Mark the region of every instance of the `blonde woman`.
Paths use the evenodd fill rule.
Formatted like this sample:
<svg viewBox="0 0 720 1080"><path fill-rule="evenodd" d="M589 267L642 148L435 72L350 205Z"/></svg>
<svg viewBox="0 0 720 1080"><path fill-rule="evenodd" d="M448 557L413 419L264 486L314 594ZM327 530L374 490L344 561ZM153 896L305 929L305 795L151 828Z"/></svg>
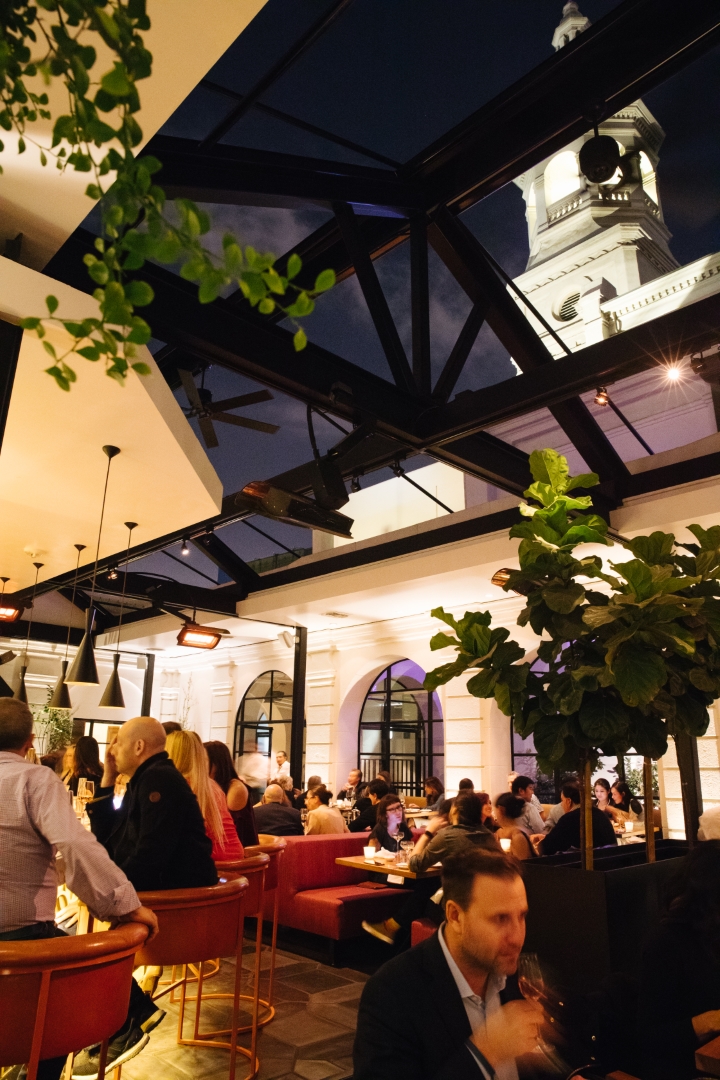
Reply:
<svg viewBox="0 0 720 1080"><path fill-rule="evenodd" d="M209 775L209 762L207 753L198 735L190 730L173 731L167 736L166 749L169 756L196 796L205 824L206 832L212 843L212 857L214 861L226 861L243 858L244 853L222 789Z"/></svg>

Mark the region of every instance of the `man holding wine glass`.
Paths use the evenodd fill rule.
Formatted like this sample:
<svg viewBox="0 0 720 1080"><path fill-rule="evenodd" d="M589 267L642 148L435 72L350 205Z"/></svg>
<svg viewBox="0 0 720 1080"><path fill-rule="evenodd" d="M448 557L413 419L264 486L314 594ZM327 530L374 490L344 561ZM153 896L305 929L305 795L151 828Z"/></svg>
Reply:
<svg viewBox="0 0 720 1080"><path fill-rule="evenodd" d="M473 846L443 862L445 921L436 934L387 963L367 982L361 999L354 1053L354 1080L475 1080L518 1080L516 1059L529 1055L531 1073L536 1061L538 1075L547 1075L549 1060L539 1032L544 1019L542 979L532 964L524 964L522 988L518 984L518 967L525 938L526 896L518 862L508 855Z"/></svg>

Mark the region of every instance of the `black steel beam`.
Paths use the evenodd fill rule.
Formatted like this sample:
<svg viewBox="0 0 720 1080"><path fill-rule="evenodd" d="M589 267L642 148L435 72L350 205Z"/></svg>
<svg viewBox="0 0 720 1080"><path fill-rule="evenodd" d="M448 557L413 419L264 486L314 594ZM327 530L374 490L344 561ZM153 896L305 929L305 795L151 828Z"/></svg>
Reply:
<svg viewBox="0 0 720 1080"><path fill-rule="evenodd" d="M379 339L396 385L411 393L415 388L413 377L403 346L372 262L366 248L352 208L347 203L339 203L334 206L334 212L350 257Z"/></svg>
<svg viewBox="0 0 720 1080"><path fill-rule="evenodd" d="M218 568L224 572L237 584L248 592L256 588L259 581L259 576L249 565L218 537L212 532L207 532L191 538L191 543L206 555Z"/></svg>
<svg viewBox="0 0 720 1080"><path fill-rule="evenodd" d="M428 445L427 452L437 459L454 466L465 472L513 494L522 494L532 481L527 454L523 451L509 445L483 431L481 439L475 434L440 445Z"/></svg>
<svg viewBox="0 0 720 1080"><path fill-rule="evenodd" d="M154 653L146 653L145 658L146 662L145 673L143 681L143 687L141 707L141 715L146 716L151 716L151 702L154 677L155 657Z"/></svg>
<svg viewBox="0 0 720 1080"><path fill-rule="evenodd" d="M486 303L478 302L473 305L469 313L433 390L432 395L436 400L445 402L449 399L462 372L485 319Z"/></svg>
<svg viewBox="0 0 720 1080"><path fill-rule="evenodd" d="M158 178L170 198L184 197L203 202L234 205L252 205L296 208L313 204L330 207L334 201L353 203L366 212L386 212L398 219L422 206L422 198L418 189L402 180L391 170L222 145L203 151L194 141L158 134L150 142L143 152L155 156L164 164Z"/></svg>
<svg viewBox="0 0 720 1080"><path fill-rule="evenodd" d="M2 445L9 410L14 380L23 332L21 328L6 321L0 319L0 449Z"/></svg>
<svg viewBox="0 0 720 1080"><path fill-rule="evenodd" d="M424 216L413 218L410 223L411 304L412 344L412 361L413 373L417 389L423 396L430 396L432 388L430 333L430 300L428 266L427 222Z"/></svg>
<svg viewBox="0 0 720 1080"><path fill-rule="evenodd" d="M466 392L450 403L427 412L422 419L418 432L424 439L453 439L491 426L541 408L553 408L568 399L659 365L668 364L720 341L720 293L681 308L553 361L549 364L476 391Z"/></svg>
<svg viewBox="0 0 720 1080"><path fill-rule="evenodd" d="M430 243L474 304L485 304L485 319L523 372L552 366L553 358L506 287L487 260L483 248L467 227L446 209L441 207L428 231ZM628 475L627 468L601 428L582 401L573 398L551 407L552 415L581 455L587 465L605 480L620 480Z"/></svg>
<svg viewBox="0 0 720 1080"><path fill-rule="evenodd" d="M573 41L432 144L402 169L405 178L422 182L427 207L450 204L457 212L468 207L587 132L592 126L591 118L599 104L605 117L614 114L720 43L720 8L716 0L699 0L691 5L678 4L676 0L626 0Z"/></svg>
<svg viewBox="0 0 720 1080"><path fill-rule="evenodd" d="M119 598L125 589L125 596L141 599L150 600L155 607L177 609L194 609L221 614L236 614L236 604L247 596L247 589L236 584L214 589L205 588L155 577L150 574L121 571L115 581L103 581L103 593L117 594Z"/></svg>
<svg viewBox="0 0 720 1080"><path fill-rule="evenodd" d="M295 786L303 788L304 772L305 716L307 654L307 628L303 626L295 626L291 731L290 746L290 766Z"/></svg>
<svg viewBox="0 0 720 1080"><path fill-rule="evenodd" d="M245 96L211 132L204 140L204 145L212 146L229 132L232 128L262 95L305 53L316 43L342 13L352 4L353 0L335 0L291 46L275 64L266 72L261 77Z"/></svg>

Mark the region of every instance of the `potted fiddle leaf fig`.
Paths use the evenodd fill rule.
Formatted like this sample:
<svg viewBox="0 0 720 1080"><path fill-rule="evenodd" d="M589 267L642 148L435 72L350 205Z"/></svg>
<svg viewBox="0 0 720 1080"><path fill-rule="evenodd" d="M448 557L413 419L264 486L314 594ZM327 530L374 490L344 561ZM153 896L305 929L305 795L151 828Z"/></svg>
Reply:
<svg viewBox="0 0 720 1080"><path fill-rule="evenodd" d="M454 646L458 658L426 675L425 686L431 690L470 669L477 669L467 683L468 691L478 697L493 697L523 739L532 736L542 771L576 770L583 779L583 866L592 868L592 831L590 779L600 756L622 756L632 749L646 759L646 776L650 776L651 760L666 754L669 736L703 736L709 722L708 707L720 693L720 527L688 526L698 543L679 544L673 535L660 532L621 541L631 558L609 562L609 570L587 544L609 546L607 521L593 512L591 496L577 492L598 484L597 474L569 475L567 459L548 448L529 456L533 479L520 510L526 520L511 527L510 537L519 538L519 569L506 572L503 588L527 598L516 623L531 627L540 640L534 662L525 661L525 651L504 628L492 628L490 612L468 612L458 621L438 607L431 613L451 626L455 634L439 633L429 643L433 650ZM653 858L652 794L646 803L648 859Z"/></svg>

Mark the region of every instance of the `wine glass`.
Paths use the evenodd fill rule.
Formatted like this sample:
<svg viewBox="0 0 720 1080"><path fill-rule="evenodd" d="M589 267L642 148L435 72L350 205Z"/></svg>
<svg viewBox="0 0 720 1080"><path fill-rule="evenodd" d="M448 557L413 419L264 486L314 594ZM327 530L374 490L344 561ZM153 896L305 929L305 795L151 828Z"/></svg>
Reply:
<svg viewBox="0 0 720 1080"><path fill-rule="evenodd" d="M525 999L536 1001L544 1008L548 998L547 990L537 954L531 953L524 953L519 956L517 971L518 986L521 993ZM562 1063L553 1047L538 1034L537 1049L543 1054L556 1072L562 1071Z"/></svg>
<svg viewBox="0 0 720 1080"><path fill-rule="evenodd" d="M86 779L85 784L86 800L91 802L94 798L95 786L95 782L91 780Z"/></svg>

